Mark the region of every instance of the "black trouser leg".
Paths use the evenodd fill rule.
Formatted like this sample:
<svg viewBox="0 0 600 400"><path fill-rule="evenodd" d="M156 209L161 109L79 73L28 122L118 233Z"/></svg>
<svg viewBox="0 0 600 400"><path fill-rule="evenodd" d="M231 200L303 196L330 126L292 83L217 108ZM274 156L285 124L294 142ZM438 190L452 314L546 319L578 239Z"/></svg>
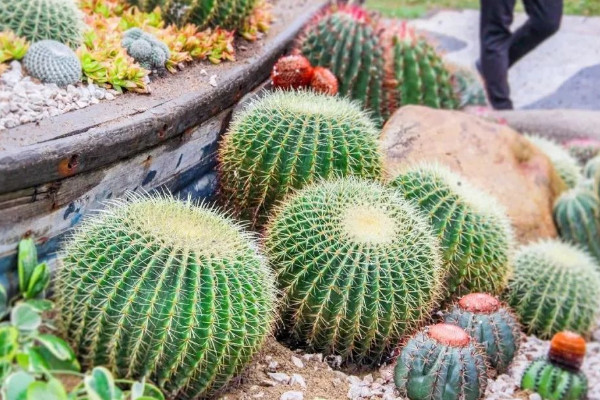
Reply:
<svg viewBox="0 0 600 400"><path fill-rule="evenodd" d="M563 0L523 0L526 11L529 17L528 21L515 32L512 37L509 53L509 66L512 65L550 36L557 32L560 26L563 12Z"/></svg>
<svg viewBox="0 0 600 400"><path fill-rule="evenodd" d="M480 38L481 42L481 70L491 105L496 109L512 109L513 105L510 99L510 89L508 83L509 53L512 35L510 30L510 26L513 20L513 15L515 0L481 0Z"/></svg>

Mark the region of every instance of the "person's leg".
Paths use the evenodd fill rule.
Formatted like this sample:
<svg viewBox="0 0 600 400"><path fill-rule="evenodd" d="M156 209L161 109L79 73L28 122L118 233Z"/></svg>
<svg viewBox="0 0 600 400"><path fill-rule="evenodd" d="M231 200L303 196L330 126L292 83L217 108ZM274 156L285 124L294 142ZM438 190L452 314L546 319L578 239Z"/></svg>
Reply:
<svg viewBox="0 0 600 400"><path fill-rule="evenodd" d="M513 109L510 97L510 89L508 84L509 50L511 39L510 26L513 20L513 15L515 0L481 0L480 38L481 42L481 70L490 102L494 109Z"/></svg>
<svg viewBox="0 0 600 400"><path fill-rule="evenodd" d="M550 36L557 32L560 26L563 10L563 0L523 0L526 11L529 17L528 21L515 32L512 37L509 53L509 65L512 65Z"/></svg>

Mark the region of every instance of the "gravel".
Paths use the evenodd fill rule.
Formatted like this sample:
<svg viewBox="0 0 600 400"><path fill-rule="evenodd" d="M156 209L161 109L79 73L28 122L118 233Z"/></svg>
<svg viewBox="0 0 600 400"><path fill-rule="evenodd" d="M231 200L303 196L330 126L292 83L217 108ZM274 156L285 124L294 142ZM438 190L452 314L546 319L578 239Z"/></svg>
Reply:
<svg viewBox="0 0 600 400"><path fill-rule="evenodd" d="M44 118L53 117L61 114L90 106L104 100L114 100L118 92L114 90L108 90L93 84L85 84L81 83L75 86L70 85L65 88L60 88L54 84L43 84L34 80L29 76L24 75L20 61L13 61L10 65L11 69L0 76L0 130L12 128L22 124L39 121Z"/></svg>

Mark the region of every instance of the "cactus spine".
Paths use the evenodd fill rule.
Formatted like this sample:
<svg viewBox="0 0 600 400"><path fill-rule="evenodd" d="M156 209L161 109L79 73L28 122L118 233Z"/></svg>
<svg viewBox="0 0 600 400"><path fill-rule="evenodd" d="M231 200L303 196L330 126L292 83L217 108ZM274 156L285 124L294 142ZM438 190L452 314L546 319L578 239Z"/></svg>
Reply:
<svg viewBox="0 0 600 400"><path fill-rule="evenodd" d="M79 355L86 366L105 365L122 377L136 379L150 376L171 398L192 399L209 394L223 386L247 364L270 332L274 317L275 283L264 261L258 254L254 240L231 220L204 206L198 207L189 202L180 202L168 197L140 197L125 203L115 204L102 214L86 222L66 245L56 284L56 291L60 313L57 319L62 333Z"/></svg>
<svg viewBox="0 0 600 400"><path fill-rule="evenodd" d="M270 265L276 270L278 284L283 294L282 317L286 330L312 350L341 355L343 359L363 363L378 362L388 349L427 318L438 300L443 276L436 240L430 232L426 222L416 209L393 191L374 182L350 177L310 186L299 191L279 207L267 228L265 247Z"/></svg>
<svg viewBox="0 0 600 400"><path fill-rule="evenodd" d="M52 83L62 87L76 84L81 80L82 72L82 67L78 57L68 46L53 40L43 40L33 44L25 56L23 62L26 69L30 75L44 83Z"/></svg>
<svg viewBox="0 0 600 400"><path fill-rule="evenodd" d="M600 306L600 274L594 259L585 252L571 245L555 240L546 240L523 246L519 249L515 258L515 270L508 287L506 300L518 316L528 334L534 334L543 339L549 339L558 331L569 330L582 334L587 333L592 327Z"/></svg>
<svg viewBox="0 0 600 400"><path fill-rule="evenodd" d="M498 294L505 288L511 268L510 258L512 249L513 235L509 221L502 209L492 197L474 188L460 176L439 165L420 165L411 168L394 179L390 184L408 200L412 202L429 218L429 222L442 244L444 260L447 272L447 297L477 291Z"/></svg>
<svg viewBox="0 0 600 400"><path fill-rule="evenodd" d="M581 246L587 250L599 263L600 261L600 202L594 193L588 190L580 188L570 190L559 197L554 206L554 218L560 233L561 238L570 243Z"/></svg>
<svg viewBox="0 0 600 400"><path fill-rule="evenodd" d="M383 95L383 71L384 67L383 52L378 37L366 11L356 6L344 6L338 5L332 7L314 20L305 30L298 43L298 50L308 58L312 65L328 68L338 79L340 95L349 97L360 102L367 109L371 112L374 119L381 126L387 117L386 106L382 103Z"/></svg>
<svg viewBox="0 0 600 400"><path fill-rule="evenodd" d="M485 392L487 382L485 354L475 343L463 329L455 325L443 324L438 324L429 327L415 335L404 347L395 367L394 380L402 395L406 396L412 400L476 400L482 398Z"/></svg>
<svg viewBox="0 0 600 400"><path fill-rule="evenodd" d="M494 297L484 293L475 293L465 296L452 306L449 311L444 314L444 322L459 326L464 329L471 337L485 348L490 365L500 373L505 372L516 354L520 341L520 333L519 326L513 314Z"/></svg>
<svg viewBox="0 0 600 400"><path fill-rule="evenodd" d="M260 225L273 204L281 200L290 192L316 180L333 176L355 175L375 179L381 176L382 163L377 144L378 131L373 123L359 107L345 99L305 92L283 92L279 91L266 96L248 107L245 111L235 116L233 124L223 140L219 152L219 165L221 192L223 198L237 216L250 220L256 225Z"/></svg>
<svg viewBox="0 0 600 400"><path fill-rule="evenodd" d="M581 169L576 159L568 153L569 152L557 143L549 139L538 136L529 135L527 138L544 153L548 156L556 171L567 187L572 188L576 187L582 178Z"/></svg>

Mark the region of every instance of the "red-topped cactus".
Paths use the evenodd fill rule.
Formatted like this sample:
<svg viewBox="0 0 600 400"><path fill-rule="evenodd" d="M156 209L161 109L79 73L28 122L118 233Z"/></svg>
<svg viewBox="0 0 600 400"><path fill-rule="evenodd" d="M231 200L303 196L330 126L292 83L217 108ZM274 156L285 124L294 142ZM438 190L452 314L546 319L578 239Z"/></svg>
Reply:
<svg viewBox="0 0 600 400"><path fill-rule="evenodd" d="M301 55L288 55L280 58L274 66L271 74L271 78L274 87L284 89L300 89L308 86L313 78L314 70L308 59Z"/></svg>
<svg viewBox="0 0 600 400"><path fill-rule="evenodd" d="M337 78L335 76L329 69L321 67L315 67L313 77L311 81L310 86L315 92L330 95L336 95L339 91L339 86Z"/></svg>
<svg viewBox="0 0 600 400"><path fill-rule="evenodd" d="M569 331L563 331L558 333L552 338L548 355L548 358L553 362L574 369L578 369L581 367L586 351L586 343L582 336L576 333Z"/></svg>

